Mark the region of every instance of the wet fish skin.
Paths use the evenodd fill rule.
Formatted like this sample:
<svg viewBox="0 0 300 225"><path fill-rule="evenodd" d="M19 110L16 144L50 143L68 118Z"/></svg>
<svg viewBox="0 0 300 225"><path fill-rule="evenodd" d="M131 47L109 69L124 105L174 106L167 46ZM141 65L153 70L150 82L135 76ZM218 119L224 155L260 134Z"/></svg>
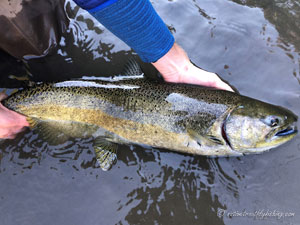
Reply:
<svg viewBox="0 0 300 225"><path fill-rule="evenodd" d="M138 76L134 78L113 79L109 81L70 81L48 84L42 84L35 87L23 90L6 99L3 103L6 107L41 122L47 123L48 127L63 132L69 136L78 137L100 136L117 143L135 143L187 153L212 156L235 156L252 153L258 153L277 146L291 139L298 133L294 124L297 120L296 116L288 110L240 95L226 91L210 89L192 85L176 84L170 84L151 81ZM270 117L278 118L283 123L273 128L265 122ZM274 135L281 130L289 128L294 131L282 137ZM247 129L252 131L247 134Z"/></svg>

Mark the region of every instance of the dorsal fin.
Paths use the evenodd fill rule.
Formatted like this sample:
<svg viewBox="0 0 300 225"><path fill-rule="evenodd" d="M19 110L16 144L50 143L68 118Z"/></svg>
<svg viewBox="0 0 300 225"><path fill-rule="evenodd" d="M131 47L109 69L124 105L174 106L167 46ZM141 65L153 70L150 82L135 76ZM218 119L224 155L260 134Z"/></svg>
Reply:
<svg viewBox="0 0 300 225"><path fill-rule="evenodd" d="M121 74L121 75L126 76L131 76L142 75L143 73L143 71L142 71L140 66L139 65L135 60L134 58L130 58L124 66L123 70Z"/></svg>

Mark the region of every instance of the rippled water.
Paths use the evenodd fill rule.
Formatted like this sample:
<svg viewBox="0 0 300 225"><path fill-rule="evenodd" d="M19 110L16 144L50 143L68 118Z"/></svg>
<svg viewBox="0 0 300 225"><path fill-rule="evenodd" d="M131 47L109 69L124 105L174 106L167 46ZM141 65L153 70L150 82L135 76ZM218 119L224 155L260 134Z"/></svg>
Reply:
<svg viewBox="0 0 300 225"><path fill-rule="evenodd" d="M96 163L90 140L73 139L59 146L52 146L41 140L37 134L27 131L15 139L1 144L0 159L0 218L3 225L62 224L66 225L95 224L232 224L300 224L300 176L300 140L299 135L290 142L268 153L237 158L223 158L211 159L206 157L186 155L157 149L146 149L136 146L121 146L116 166L107 172L103 172ZM177 41L186 50L193 62L205 69L216 72L224 79L237 88L242 94L285 107L300 115L300 7L299 0L172 0L156 0L152 3L174 34ZM64 79L70 77L110 75L120 73L123 64L132 52L128 47L91 19L87 13L82 10L78 10L71 1L65 4L70 20L69 29L51 55L41 59L33 59L28 62L30 70L36 80ZM10 72L5 66L7 75L17 70L15 66ZM145 69L151 72L151 68L146 65Z"/></svg>

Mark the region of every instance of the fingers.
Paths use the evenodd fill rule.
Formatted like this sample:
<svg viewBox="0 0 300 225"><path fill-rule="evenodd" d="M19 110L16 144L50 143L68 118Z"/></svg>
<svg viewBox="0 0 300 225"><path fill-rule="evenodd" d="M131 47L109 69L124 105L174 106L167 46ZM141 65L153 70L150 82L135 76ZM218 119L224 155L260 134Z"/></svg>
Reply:
<svg viewBox="0 0 300 225"><path fill-rule="evenodd" d="M229 85L223 82L222 83L216 86L215 88L224 90L232 92L235 92Z"/></svg>
<svg viewBox="0 0 300 225"><path fill-rule="evenodd" d="M191 62L187 55L181 47L175 43L168 53L161 58L157 61L153 63L154 67L158 70L163 77L166 82L194 84L204 86L212 87L216 88L233 92L235 91L227 84L220 79L218 75L214 73L208 72L199 68L193 64Z"/></svg>
<svg viewBox="0 0 300 225"><path fill-rule="evenodd" d="M17 133L24 131L25 128L20 126L14 126L16 127L4 128L0 128L0 139L14 139L16 137Z"/></svg>
<svg viewBox="0 0 300 225"><path fill-rule="evenodd" d="M6 108L0 103L0 138L5 139L11 139L15 138L16 134L20 132L24 129L25 126L29 126L25 116L22 115L10 110ZM0 95L0 99L6 98L5 97L5 95L1 94Z"/></svg>
<svg viewBox="0 0 300 225"><path fill-rule="evenodd" d="M8 135L0 136L0 139L12 139L10 140L15 139L16 135L17 134L11 134L13 135Z"/></svg>
<svg viewBox="0 0 300 225"><path fill-rule="evenodd" d="M0 103L0 138L3 139L14 139L18 133L24 130L26 126L30 126L26 119L26 117L5 107ZM1 92L0 95L0 102L8 96L5 93Z"/></svg>
<svg viewBox="0 0 300 225"><path fill-rule="evenodd" d="M29 126L29 124L26 119L26 117L20 114L6 108L0 103L0 128L7 127L18 127Z"/></svg>
<svg viewBox="0 0 300 225"><path fill-rule="evenodd" d="M181 75L180 82L183 83L187 83L199 85L204 86L211 87L223 90L234 92L234 90L227 84L221 80L217 74L205 71L193 65L192 64L187 73L182 73Z"/></svg>
<svg viewBox="0 0 300 225"><path fill-rule="evenodd" d="M13 117L15 122L14 122L16 126L21 127L28 127L29 125L29 124L25 116L22 115L13 111L10 111L10 113L11 113Z"/></svg>
<svg viewBox="0 0 300 225"><path fill-rule="evenodd" d="M216 76L213 79L213 84L211 85L207 85L218 89L234 92L234 90L227 84L221 80L218 76L219 75L213 74Z"/></svg>
<svg viewBox="0 0 300 225"><path fill-rule="evenodd" d="M1 101L6 98L7 98L7 95L5 93L1 92L0 93L0 101Z"/></svg>

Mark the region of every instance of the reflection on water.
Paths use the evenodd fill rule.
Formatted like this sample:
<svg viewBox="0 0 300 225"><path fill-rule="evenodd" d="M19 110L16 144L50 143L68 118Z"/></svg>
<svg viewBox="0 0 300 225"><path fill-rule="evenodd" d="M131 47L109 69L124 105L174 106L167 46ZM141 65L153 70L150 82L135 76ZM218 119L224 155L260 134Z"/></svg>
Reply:
<svg viewBox="0 0 300 225"><path fill-rule="evenodd" d="M274 26L280 35L279 35L277 40L271 40L271 37L266 37L271 46L276 45L281 48L285 51L287 56L291 58L291 60L298 66L294 69L293 74L296 78L300 84L300 46L300 4L298 0L240 0L231 0L239 4L244 5L251 7L258 7L262 9L264 13L265 18ZM265 36L266 26L265 24L262 30L262 34Z"/></svg>
<svg viewBox="0 0 300 225"><path fill-rule="evenodd" d="M276 29L280 34L280 40L283 44L288 45L293 44L296 48L299 53L300 49L300 39L299 35L300 31L300 4L298 0L289 0L287 1L281 0L233 0L234 2L251 7L258 7L262 9L265 17L270 23L274 25Z"/></svg>
<svg viewBox="0 0 300 225"><path fill-rule="evenodd" d="M209 177L210 174L206 160L200 159L194 159L188 156L186 160L179 160L178 165L173 165L165 164L164 160L170 157L170 153L155 151L151 153L155 160L147 162L144 162L135 155L138 166L137 174L138 174L140 183L137 188L128 193L126 201L120 200L118 211L129 206L131 209L125 218L129 224L136 224L142 221L155 221L160 224L177 223L194 223L200 220L201 216L205 215L215 219L211 221L216 224L222 224L220 218L214 218L214 215L218 208L225 208L220 203L217 196L212 200L211 193L213 178ZM176 215L182 212L185 212L185 217L176 219ZM130 180L136 180L135 176L129 175L123 178ZM201 202L207 202L211 202L211 206L199 204ZM199 164L201 164L200 168L201 172L199 173Z"/></svg>
<svg viewBox="0 0 300 225"><path fill-rule="evenodd" d="M211 158L173 153L165 150L147 149L137 146L120 146L117 165L107 172L103 172L96 162L90 139L73 139L54 147L41 139L40 135L27 131L13 140L0 143L0 215L3 225L28 224L174 224L246 224L300 224L299 200L299 174L294 172L299 170L299 137L272 152L239 158ZM299 58L300 47L299 4L297 0L260 1L242 0L226 1L220 0L206 1L194 0L180 1L154 0L153 4L173 32L177 40L185 49L196 64L206 69L217 72L237 88L243 94L290 108L299 116L300 112L299 103L300 96L299 83ZM67 31L63 36L53 54L46 57L28 61L29 68L35 80L46 80L95 75L102 76L120 73L122 65L133 52L123 42L119 41L102 26L94 21L85 11L78 9L72 1L66 1L65 6L70 23ZM283 212L295 212L295 217L281 219L269 218L262 220L256 220L251 217L229 217L224 214L218 214L222 209L227 212L242 211L253 212L257 210L277 210ZM7 75L9 66L3 66L3 70Z"/></svg>
<svg viewBox="0 0 300 225"><path fill-rule="evenodd" d="M161 150L145 149L135 146L128 147L124 146L120 152L116 169L112 169L112 179L118 182L113 185L129 186L124 190L127 197L120 198L116 203L117 212L126 212L124 220L131 224L135 224L145 221L156 221L160 224L173 223L193 223L201 221L205 224L201 217L206 217L215 224L223 224L221 218L215 216L219 209L227 210L226 206L220 202L215 190L217 188L223 188L227 189L226 193L232 198L237 198L237 188L234 180L221 169L217 159L208 159L203 157L184 155ZM36 135L31 132L26 132L23 136L13 141L7 141L1 145L1 149L6 149L2 152L4 157L1 161L0 171L2 176L11 175L17 176L37 170L42 167L52 171L57 174L62 174L68 179L75 179L79 182L85 182L83 174L88 174L98 180L99 192L105 184L102 172L97 164L92 151L91 140L72 140L57 146L50 146ZM184 212L185 216L180 218L175 216ZM128 168L126 172L116 171L114 171ZM72 173L64 174L70 169Z"/></svg>

